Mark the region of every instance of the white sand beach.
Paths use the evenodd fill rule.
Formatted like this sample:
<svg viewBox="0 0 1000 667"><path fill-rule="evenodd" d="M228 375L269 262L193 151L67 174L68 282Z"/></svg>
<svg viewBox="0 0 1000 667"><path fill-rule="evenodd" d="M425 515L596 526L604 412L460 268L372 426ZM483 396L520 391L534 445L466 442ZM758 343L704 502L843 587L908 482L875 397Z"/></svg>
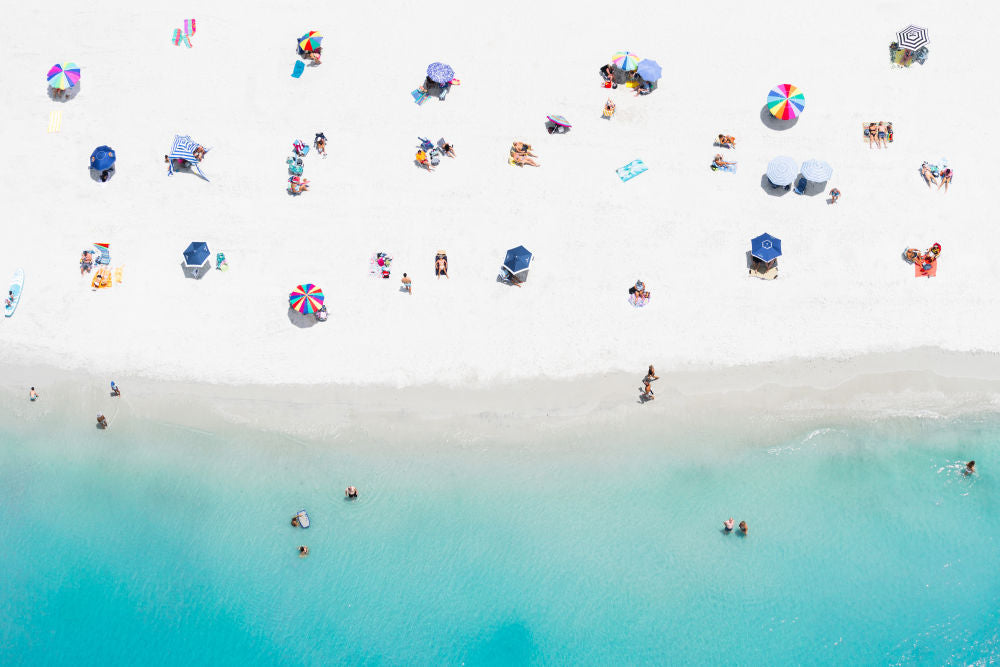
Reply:
<svg viewBox="0 0 1000 667"><path fill-rule="evenodd" d="M997 10L984 5L978 14L928 1L782 7L724 3L637 3L619 15L598 4L573 8L518 1L488 7L459 2L278 6L271 3L222 1L154 8L116 1L95 8L59 3L11 6L0 26L5 198L0 282L22 266L27 278L15 316L0 322L0 362L216 383L481 384L626 372L639 376L651 361L662 375L682 367L756 364L800 357L834 358L921 347L1000 353L996 304L998 231L992 219L992 169L980 155L993 144L999 90L986 81L991 48L981 28ZM768 160L780 155L829 161L842 200L830 206L824 196L774 195L761 184ZM618 49L655 59L664 67L658 90L646 97L601 88L597 70ZM330 140L329 158L305 157L309 193L288 196L286 162L293 141L323 131ZM331 317L326 323L300 329L288 317L288 292L304 281L323 287ZM747 277L748 240L764 231L784 240L779 280L765 282ZM762 114L767 92L779 83L793 83L805 93L806 109L793 127L779 130ZM910 22L928 28L930 55L926 65L891 69L887 44ZM95 292L77 266L80 250L107 241L124 282ZM168 178L163 157L178 132L211 148L202 166L211 183L184 172ZM410 95L434 60L449 63L461 81L446 98L415 105ZM226 253L231 269L194 280L183 275L181 253L192 240ZM506 250L522 244L534 253L529 280L520 290L495 281ZM323 64L292 79L296 38L312 28L325 34ZM67 102L49 99L45 75L54 62L78 63L81 86ZM458 154L430 174L413 164L418 136L452 141ZM902 250L942 244L937 277L917 279ZM117 150L117 172L106 184L93 180L86 167L92 149L105 143ZM956 172L950 191L929 190L918 174L921 162L943 160ZM737 136L736 174L709 170L719 132ZM896 140L885 150L871 150L860 132L863 121L893 121ZM509 166L506 153L515 138L532 143L541 168ZM379 249L395 256L390 281L369 276L368 258ZM171 33L191 16L198 20L192 48L171 44ZM638 277L653 291L650 305L635 310L625 297ZM545 114L562 114L574 124L566 135L546 135ZM614 170L639 157L650 169L625 184ZM435 279L432 260L440 248L449 254L451 279ZM50 111L63 112L60 132L46 133ZM600 117L609 95L618 106L612 121ZM403 271L413 278L413 295L399 292Z"/></svg>

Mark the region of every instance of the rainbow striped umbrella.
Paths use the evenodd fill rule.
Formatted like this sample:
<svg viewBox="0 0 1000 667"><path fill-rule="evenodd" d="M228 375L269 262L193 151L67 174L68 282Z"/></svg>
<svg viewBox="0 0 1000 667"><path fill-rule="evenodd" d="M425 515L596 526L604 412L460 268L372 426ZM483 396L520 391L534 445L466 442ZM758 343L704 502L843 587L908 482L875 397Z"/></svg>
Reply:
<svg viewBox="0 0 1000 667"><path fill-rule="evenodd" d="M321 288L312 284L303 284L296 287L289 295L289 302L291 307L298 312L304 314L312 314L316 312L321 308L325 298Z"/></svg>
<svg viewBox="0 0 1000 667"><path fill-rule="evenodd" d="M302 36L299 40L299 46L304 51L313 51L317 48L320 47L323 36L317 31L309 31L307 34Z"/></svg>
<svg viewBox="0 0 1000 667"><path fill-rule="evenodd" d="M637 70L640 59L637 55L626 51L618 51L612 58L612 63L621 69L626 71Z"/></svg>
<svg viewBox="0 0 1000 667"><path fill-rule="evenodd" d="M795 85L787 84L780 84L770 91L767 98L767 106L771 114L780 120L789 120L797 118L804 108L804 96Z"/></svg>
<svg viewBox="0 0 1000 667"><path fill-rule="evenodd" d="M76 86L80 79L80 70L75 63L70 62L54 65L48 72L47 79L51 88L63 90Z"/></svg>

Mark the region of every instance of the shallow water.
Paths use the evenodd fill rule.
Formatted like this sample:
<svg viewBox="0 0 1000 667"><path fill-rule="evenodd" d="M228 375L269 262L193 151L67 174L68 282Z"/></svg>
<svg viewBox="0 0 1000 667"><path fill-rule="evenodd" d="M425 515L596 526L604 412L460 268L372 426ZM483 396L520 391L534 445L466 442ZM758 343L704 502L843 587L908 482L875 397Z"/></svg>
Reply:
<svg viewBox="0 0 1000 667"><path fill-rule="evenodd" d="M0 432L0 632L6 664L359 664L967 663L1000 655L1000 585L994 576L1000 550L996 536L999 419L806 423L776 444L736 443L707 429L696 437L660 432L629 436L627 428L509 429L491 438L451 432L444 422L435 436L413 443L357 434L309 442L232 427L216 433L156 422L121 419L107 433L58 423ZM721 521L731 515L750 524L750 537L722 534ZM293 529L288 519L304 506L313 520L309 530ZM958 462L976 457L980 473L966 479ZM348 483L360 487L359 502L342 499ZM298 544L309 544L309 558L296 557Z"/></svg>

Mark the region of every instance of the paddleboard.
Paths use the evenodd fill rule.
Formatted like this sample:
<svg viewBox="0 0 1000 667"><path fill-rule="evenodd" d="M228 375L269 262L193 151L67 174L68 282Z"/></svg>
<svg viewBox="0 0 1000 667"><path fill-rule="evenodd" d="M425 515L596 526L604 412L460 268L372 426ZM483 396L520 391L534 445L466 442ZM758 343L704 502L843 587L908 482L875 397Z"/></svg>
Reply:
<svg viewBox="0 0 1000 667"><path fill-rule="evenodd" d="M301 509L296 515L300 528L308 528L310 524L308 515L304 509Z"/></svg>
<svg viewBox="0 0 1000 667"><path fill-rule="evenodd" d="M6 305L7 294L4 295L5 309L5 317L11 317L16 309L20 299L23 287L24 279L24 274L23 269L18 268L15 272L11 280L8 290L13 293L13 298L11 306Z"/></svg>

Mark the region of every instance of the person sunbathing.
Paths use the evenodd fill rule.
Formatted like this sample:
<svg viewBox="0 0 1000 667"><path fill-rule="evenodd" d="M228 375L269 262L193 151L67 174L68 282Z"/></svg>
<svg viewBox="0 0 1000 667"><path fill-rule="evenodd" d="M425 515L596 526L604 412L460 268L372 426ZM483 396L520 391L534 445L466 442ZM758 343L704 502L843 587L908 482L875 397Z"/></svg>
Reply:
<svg viewBox="0 0 1000 667"><path fill-rule="evenodd" d="M324 133L317 133L315 136L314 144L316 148L317 152L325 157L326 155L326 143L327 141Z"/></svg>
<svg viewBox="0 0 1000 667"><path fill-rule="evenodd" d="M446 156L454 158L456 156L453 145L447 142L442 140L441 150Z"/></svg>
<svg viewBox="0 0 1000 667"><path fill-rule="evenodd" d="M426 168L429 172L433 171L433 167L427 154L423 149L417 151L415 158L418 163Z"/></svg>
<svg viewBox="0 0 1000 667"><path fill-rule="evenodd" d="M435 261L435 272L437 277L443 276L448 278L447 260L443 257L438 257Z"/></svg>
<svg viewBox="0 0 1000 667"><path fill-rule="evenodd" d="M512 148L511 153L511 157L515 164L521 166L528 165L532 166L539 167L540 165L536 163L533 159L526 154L516 153Z"/></svg>
<svg viewBox="0 0 1000 667"><path fill-rule="evenodd" d="M194 149L192 153L195 158L200 162L205 157L206 150L203 146L199 145Z"/></svg>
<svg viewBox="0 0 1000 667"><path fill-rule="evenodd" d="M914 248L906 248L904 255L905 260L910 263L914 263L920 258L920 253L918 249Z"/></svg>
<svg viewBox="0 0 1000 667"><path fill-rule="evenodd" d="M309 190L309 183L308 179L301 179L298 177L293 177L290 181L290 189L291 193L296 195Z"/></svg>
<svg viewBox="0 0 1000 667"><path fill-rule="evenodd" d="M720 168L724 168L730 166L735 163L728 162L724 160L722 154L716 154L713 162L714 166Z"/></svg>
<svg viewBox="0 0 1000 667"><path fill-rule="evenodd" d="M866 131L867 136L868 134L870 149L874 146L877 141L877 124L871 121Z"/></svg>
<svg viewBox="0 0 1000 667"><path fill-rule="evenodd" d="M314 50L310 51L305 54L309 59L311 61L310 65L317 65L317 66L321 64L321 59L322 47L318 47Z"/></svg>
<svg viewBox="0 0 1000 667"><path fill-rule="evenodd" d="M920 173L927 183L929 189L932 183L937 184L936 178L935 177L927 162L923 162Z"/></svg>
<svg viewBox="0 0 1000 667"><path fill-rule="evenodd" d="M941 178L941 182L938 186L939 191L942 185L947 193L948 187L952 179L953 173L950 168L946 168L940 172Z"/></svg>
<svg viewBox="0 0 1000 667"><path fill-rule="evenodd" d="M519 141L515 141L512 145L512 152L525 156L534 157L539 157L531 152L531 145Z"/></svg>
<svg viewBox="0 0 1000 667"><path fill-rule="evenodd" d="M727 147L735 149L735 137L726 135L719 134L717 143L722 147Z"/></svg>
<svg viewBox="0 0 1000 667"><path fill-rule="evenodd" d="M604 116L610 118L615 112L616 106L612 100L608 99L604 107Z"/></svg>

